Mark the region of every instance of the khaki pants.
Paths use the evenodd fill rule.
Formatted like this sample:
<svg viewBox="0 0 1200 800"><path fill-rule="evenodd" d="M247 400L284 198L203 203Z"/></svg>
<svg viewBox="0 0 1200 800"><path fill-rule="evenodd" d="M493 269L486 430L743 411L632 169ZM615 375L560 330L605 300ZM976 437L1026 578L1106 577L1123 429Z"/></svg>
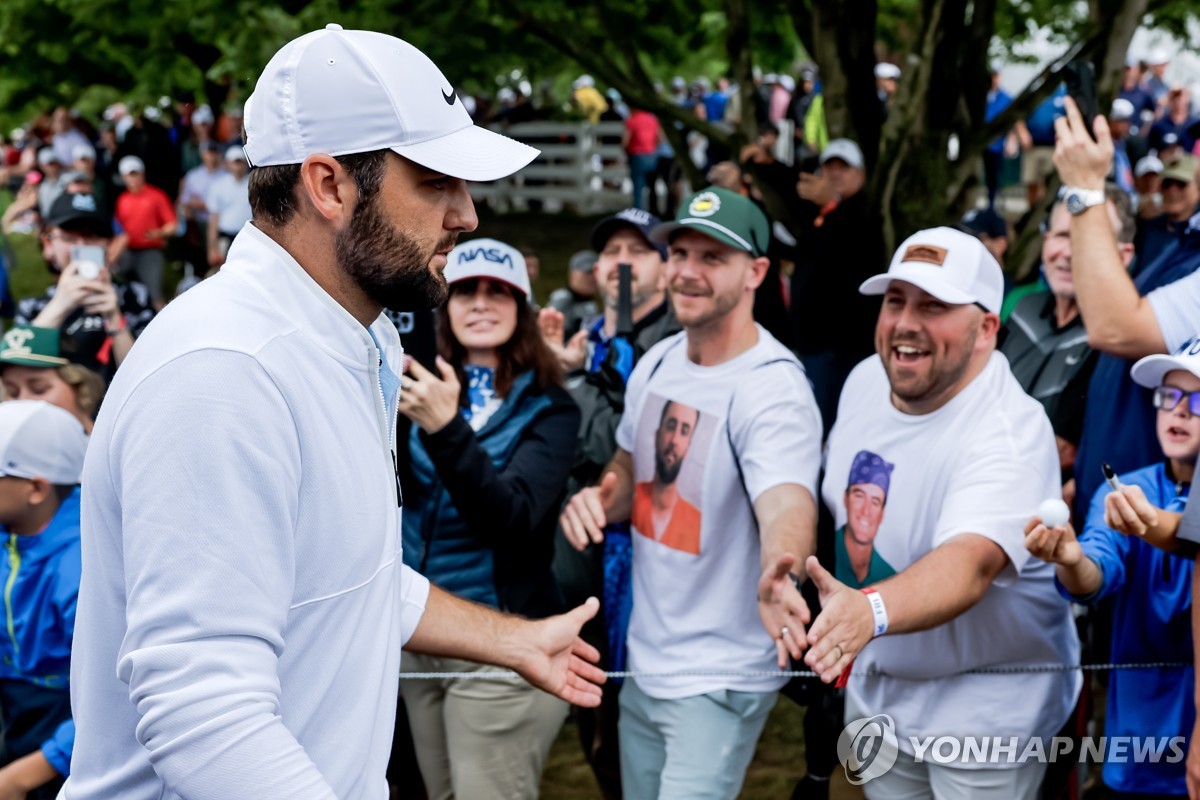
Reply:
<svg viewBox="0 0 1200 800"><path fill-rule="evenodd" d="M401 690L407 710L419 766L431 800L519 800L538 797L542 770L549 750L568 714L569 704L518 679L449 679L445 680L402 680ZM462 661L404 653L401 672L461 672L496 671L494 667Z"/></svg>

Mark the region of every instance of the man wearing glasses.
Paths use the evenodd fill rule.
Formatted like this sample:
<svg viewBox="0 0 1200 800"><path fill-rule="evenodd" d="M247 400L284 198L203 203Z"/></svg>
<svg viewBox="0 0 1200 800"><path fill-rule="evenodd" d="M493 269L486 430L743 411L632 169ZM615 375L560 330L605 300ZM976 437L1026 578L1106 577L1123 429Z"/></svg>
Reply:
<svg viewBox="0 0 1200 800"><path fill-rule="evenodd" d="M138 336L155 315L148 289L141 283L131 280L119 285L113 283L107 264L113 225L93 195L64 193L55 202L46 218L41 237L44 258L50 271L59 276L58 282L42 295L19 301L14 320L16 324L60 329L62 354L73 362L88 367L110 380Z"/></svg>

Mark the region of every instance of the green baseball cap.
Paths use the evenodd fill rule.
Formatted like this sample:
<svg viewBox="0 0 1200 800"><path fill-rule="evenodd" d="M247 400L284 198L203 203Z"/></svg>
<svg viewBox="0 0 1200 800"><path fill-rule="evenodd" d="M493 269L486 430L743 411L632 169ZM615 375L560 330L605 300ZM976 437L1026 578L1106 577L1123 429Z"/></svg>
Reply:
<svg viewBox="0 0 1200 800"><path fill-rule="evenodd" d="M14 326L4 334L0 343L0 365L17 365L31 367L54 367L69 364L69 360L59 355L59 329L30 326Z"/></svg>
<svg viewBox="0 0 1200 800"><path fill-rule="evenodd" d="M651 230L650 241L667 246L676 231L683 229L694 230L730 246L747 252L754 257L765 256L770 238L770 223L761 209L750 199L731 191L711 186L689 197L681 207L675 221L661 224Z"/></svg>

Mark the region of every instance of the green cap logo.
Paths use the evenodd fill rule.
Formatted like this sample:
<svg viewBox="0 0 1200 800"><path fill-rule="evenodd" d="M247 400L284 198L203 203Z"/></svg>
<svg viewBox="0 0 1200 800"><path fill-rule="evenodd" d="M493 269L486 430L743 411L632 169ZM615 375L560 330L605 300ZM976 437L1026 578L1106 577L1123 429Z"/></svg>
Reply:
<svg viewBox="0 0 1200 800"><path fill-rule="evenodd" d="M694 196L689 205L688 210L689 215L699 217L707 217L711 216L719 211L721 207L721 199L717 194L711 191L703 191Z"/></svg>
<svg viewBox="0 0 1200 800"><path fill-rule="evenodd" d="M59 356L59 329L29 326L15 326L4 334L0 347L0 364L6 364L36 367L50 367L68 364L68 360Z"/></svg>

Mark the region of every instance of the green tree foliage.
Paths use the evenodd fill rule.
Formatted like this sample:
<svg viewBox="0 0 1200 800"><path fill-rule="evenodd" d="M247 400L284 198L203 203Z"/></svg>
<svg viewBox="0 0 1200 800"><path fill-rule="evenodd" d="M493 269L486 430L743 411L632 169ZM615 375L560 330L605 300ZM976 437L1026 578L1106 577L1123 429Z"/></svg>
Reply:
<svg viewBox="0 0 1200 800"><path fill-rule="evenodd" d="M1178 33L1185 29L1192 0L1094 0L1068 4L1055 0L625 0L409 0L282 0L271 5L254 0L4 0L0 6L0 122L14 124L62 102L92 113L119 96L146 104L185 88L215 104L245 97L269 56L286 40L330 22L392 33L423 49L463 90L490 93L519 74L564 99L570 80L582 71L619 90L630 104L656 112L680 154L686 130L694 129L733 148L753 137L752 69L789 71L810 58L821 68L830 134L854 136L863 146L871 172L870 193L894 239L919 226L939 223L960 209L979 172L978 160L985 147L1053 90L1062 67L1073 58L1089 58L1098 66L1102 91L1112 95L1129 38L1139 24L1150 23ZM1008 113L988 126L984 121L990 59L1005 58L1037 30L1048 31L1063 54L1022 92ZM736 130L698 120L657 93L654 83L698 74L728 74L741 86L743 117ZM886 123L875 99L873 67L884 56L905 68L898 95ZM958 140L960 158L951 162L946 155L950 138Z"/></svg>

